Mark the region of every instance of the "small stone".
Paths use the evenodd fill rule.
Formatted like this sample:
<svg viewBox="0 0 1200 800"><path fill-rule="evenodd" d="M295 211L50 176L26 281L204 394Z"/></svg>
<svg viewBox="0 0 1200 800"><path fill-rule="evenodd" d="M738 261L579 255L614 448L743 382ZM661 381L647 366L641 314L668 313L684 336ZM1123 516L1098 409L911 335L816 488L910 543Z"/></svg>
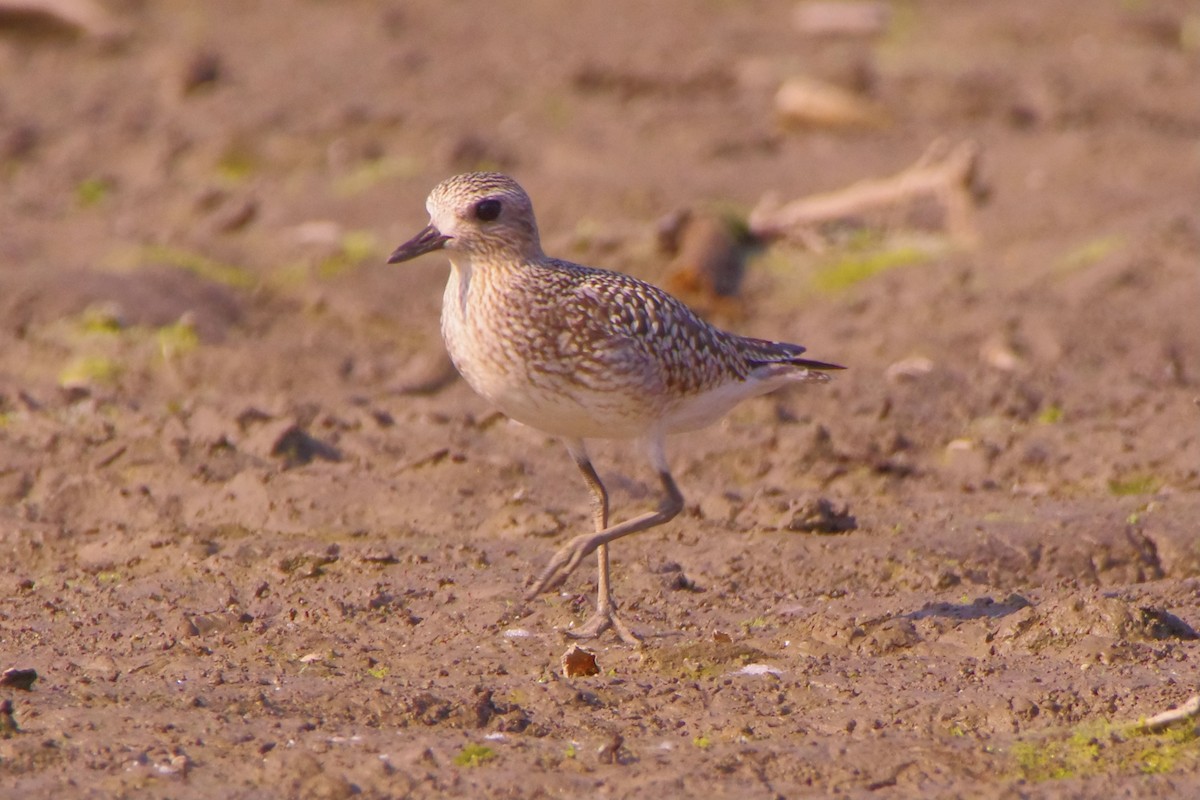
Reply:
<svg viewBox="0 0 1200 800"><path fill-rule="evenodd" d="M836 509L830 501L824 498L820 498L815 501L806 501L794 512L791 520L786 526L788 530L809 533L836 534L858 529L856 518L850 514L848 504L844 505L841 509Z"/></svg>
<svg viewBox="0 0 1200 800"><path fill-rule="evenodd" d="M873 0L838 0L834 3L827 0L808 0L797 5L793 13L793 22L796 29L803 34L816 37L863 37L876 36L886 31L891 15L891 9L887 4Z"/></svg>
<svg viewBox="0 0 1200 800"><path fill-rule="evenodd" d="M185 65L181 81L181 89L183 94L190 94L201 88L215 84L222 76L223 69L220 57L215 53L207 51L201 51L193 55Z"/></svg>
<svg viewBox="0 0 1200 800"><path fill-rule="evenodd" d="M884 110L868 99L854 92L805 76L795 76L786 80L777 92L775 99L775 109L779 118L786 124L820 128L856 128L881 126L887 119Z"/></svg>
<svg viewBox="0 0 1200 800"><path fill-rule="evenodd" d="M915 356L895 362L886 369L885 376L890 382L896 383L920 379L931 373L935 366L933 361L928 358L920 356Z"/></svg>
<svg viewBox="0 0 1200 800"><path fill-rule="evenodd" d="M33 683L37 680L38 674L35 669L9 668L4 671L0 676L0 686L10 687L25 691L31 691Z"/></svg>
<svg viewBox="0 0 1200 800"><path fill-rule="evenodd" d="M600 670L594 653L583 649L574 644L561 658L561 666L563 675L568 678L593 676L599 674Z"/></svg>

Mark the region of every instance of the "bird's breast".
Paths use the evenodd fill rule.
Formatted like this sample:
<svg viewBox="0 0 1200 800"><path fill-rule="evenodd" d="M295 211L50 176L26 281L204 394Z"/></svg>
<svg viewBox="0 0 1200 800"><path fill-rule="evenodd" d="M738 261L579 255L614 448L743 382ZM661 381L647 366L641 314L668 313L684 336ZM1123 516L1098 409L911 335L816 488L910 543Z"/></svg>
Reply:
<svg viewBox="0 0 1200 800"><path fill-rule="evenodd" d="M450 358L469 385L511 417L530 426L559 436L592 437L640 436L654 422L657 410L646 405L653 396L638 391L619 378L631 372L612 362L614 352L584 343L568 315L554 314L554 304L546 293L518 282L506 285L476 271L455 267L448 281L443 301L442 332Z"/></svg>

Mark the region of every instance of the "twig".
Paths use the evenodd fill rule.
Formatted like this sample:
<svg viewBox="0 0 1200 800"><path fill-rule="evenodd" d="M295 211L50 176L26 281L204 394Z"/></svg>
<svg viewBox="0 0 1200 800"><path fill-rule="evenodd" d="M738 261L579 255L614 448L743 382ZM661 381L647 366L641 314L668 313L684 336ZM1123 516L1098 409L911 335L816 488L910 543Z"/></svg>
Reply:
<svg viewBox="0 0 1200 800"><path fill-rule="evenodd" d="M1190 720L1200 716L1200 693L1193 696L1176 708L1158 714L1148 719L1136 723L1134 727L1137 730L1151 733L1158 732L1178 722Z"/></svg>
<svg viewBox="0 0 1200 800"><path fill-rule="evenodd" d="M120 36L122 32L120 27L104 7L93 0L0 0L0 15L15 14L40 15L64 27L82 32L89 36L100 39L114 39Z"/></svg>
<svg viewBox="0 0 1200 800"><path fill-rule="evenodd" d="M978 241L973 217L976 200L975 180L980 150L974 142L964 142L946 153L945 141L938 140L913 165L890 177L863 181L837 191L809 196L780 206L775 198L765 196L749 216L749 227L754 234L763 239L793 236L803 240L812 236L814 227L821 223L851 217L867 211L891 207L923 197L931 197L941 203L945 212L945 228L951 237L964 246L972 246Z"/></svg>

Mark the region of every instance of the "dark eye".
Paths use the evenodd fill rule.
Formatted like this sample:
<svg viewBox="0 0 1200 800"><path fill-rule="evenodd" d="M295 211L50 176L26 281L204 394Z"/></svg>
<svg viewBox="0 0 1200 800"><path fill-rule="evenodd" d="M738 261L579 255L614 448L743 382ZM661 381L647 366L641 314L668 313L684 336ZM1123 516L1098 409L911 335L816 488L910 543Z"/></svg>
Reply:
<svg viewBox="0 0 1200 800"><path fill-rule="evenodd" d="M478 220L486 222L495 220L499 216L502 209L501 201L497 199L492 198L479 201L475 206L475 215Z"/></svg>

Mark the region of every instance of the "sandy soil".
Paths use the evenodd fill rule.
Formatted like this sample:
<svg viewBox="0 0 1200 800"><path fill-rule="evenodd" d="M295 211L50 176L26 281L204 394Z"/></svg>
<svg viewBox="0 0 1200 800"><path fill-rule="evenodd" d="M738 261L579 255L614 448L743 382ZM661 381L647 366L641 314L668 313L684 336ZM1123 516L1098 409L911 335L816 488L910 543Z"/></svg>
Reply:
<svg viewBox="0 0 1200 800"><path fill-rule="evenodd" d="M1200 791L1200 745L1192 725L1139 734L1130 723L1181 703L1200 688L1200 267L1200 18L1193 3L896 3L883 36L817 40L792 26L793 2L517 3L112 0L107 33L81 36L43 19L0 17L0 491L0 667L37 670L31 689L0 686L0 794L17 797L1059 796L1186 796ZM573 575L564 593L521 604L521 590L559 544L589 527L587 491L558 443L501 419L460 381L446 382L437 326L444 260L385 267L386 253L425 223L425 194L446 175L484 165L514 173L533 196L549 252L663 281L667 259L655 250L656 220L682 206L744 216L768 190L793 198L897 171L939 138L979 143L986 196L975 249L949 248L926 211L829 232L824 253L776 244L752 257L733 328L807 344L813 356L850 365L834 382L747 403L717 428L673 441L671 457L689 506L676 523L614 545L617 596L645 648L595 641L599 676L564 678L562 630L586 618L595 584L590 566ZM797 73L862 90L887 114L883 126L849 130L782 128L771 109L775 88ZM626 447L602 443L594 452L620 520L655 502L654 476ZM821 500L855 520L852 531L807 531Z"/></svg>

